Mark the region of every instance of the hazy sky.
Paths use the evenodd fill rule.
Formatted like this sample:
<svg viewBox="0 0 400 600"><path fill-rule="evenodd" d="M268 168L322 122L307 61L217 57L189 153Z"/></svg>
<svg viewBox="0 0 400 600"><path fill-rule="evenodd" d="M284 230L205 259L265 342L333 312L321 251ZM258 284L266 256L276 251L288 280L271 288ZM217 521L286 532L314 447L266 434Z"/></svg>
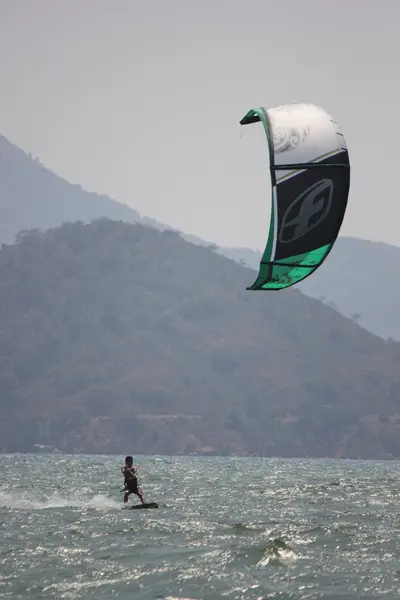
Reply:
<svg viewBox="0 0 400 600"><path fill-rule="evenodd" d="M323 106L337 119L346 137L353 171L349 204L341 234L400 244L400 142L400 0L177 0L0 0L0 133L70 181L132 205L138 212L221 244L263 247L268 229L270 194L267 150L261 124L240 128L238 122L251 107L309 101Z"/></svg>

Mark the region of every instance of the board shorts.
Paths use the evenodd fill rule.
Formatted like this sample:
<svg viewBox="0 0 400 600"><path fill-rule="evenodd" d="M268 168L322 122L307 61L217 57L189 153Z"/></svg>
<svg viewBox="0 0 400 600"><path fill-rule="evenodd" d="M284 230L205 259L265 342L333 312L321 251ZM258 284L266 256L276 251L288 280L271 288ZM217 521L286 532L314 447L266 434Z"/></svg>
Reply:
<svg viewBox="0 0 400 600"><path fill-rule="evenodd" d="M138 482L136 478L132 478L127 480L126 480L125 484L126 486L126 490L132 493L138 494Z"/></svg>

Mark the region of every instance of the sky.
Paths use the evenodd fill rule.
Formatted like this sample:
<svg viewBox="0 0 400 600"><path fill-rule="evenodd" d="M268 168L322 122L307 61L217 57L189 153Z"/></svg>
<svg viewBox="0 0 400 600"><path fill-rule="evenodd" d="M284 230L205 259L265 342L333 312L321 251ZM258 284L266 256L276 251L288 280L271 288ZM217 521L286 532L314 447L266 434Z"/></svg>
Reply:
<svg viewBox="0 0 400 600"><path fill-rule="evenodd" d="M308 101L323 106L336 118L347 140L352 168L350 198L341 234L400 245L399 143L400 137L399 84L400 36L400 0L385 0L213 0L0 0L0 133L12 143L40 158L45 165L71 182L129 204L142 214L221 245L264 248L269 225L270 187L267 146L260 123L242 129L238 122L250 108Z"/></svg>

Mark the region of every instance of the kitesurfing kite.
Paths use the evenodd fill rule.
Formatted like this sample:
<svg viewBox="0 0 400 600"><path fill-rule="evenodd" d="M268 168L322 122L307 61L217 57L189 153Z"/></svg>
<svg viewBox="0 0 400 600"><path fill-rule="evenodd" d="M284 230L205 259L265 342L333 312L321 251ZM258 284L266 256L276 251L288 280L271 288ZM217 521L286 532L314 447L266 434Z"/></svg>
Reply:
<svg viewBox="0 0 400 600"><path fill-rule="evenodd" d="M279 290L296 284L316 271L321 265L331 250L339 233L346 209L350 184L350 162L345 140L335 120L322 108L309 104L294 104L269 108L258 108L250 110L240 122L244 125L261 121L266 132L269 149L272 188L271 219L267 244L261 260L259 272L256 280L247 290Z"/></svg>

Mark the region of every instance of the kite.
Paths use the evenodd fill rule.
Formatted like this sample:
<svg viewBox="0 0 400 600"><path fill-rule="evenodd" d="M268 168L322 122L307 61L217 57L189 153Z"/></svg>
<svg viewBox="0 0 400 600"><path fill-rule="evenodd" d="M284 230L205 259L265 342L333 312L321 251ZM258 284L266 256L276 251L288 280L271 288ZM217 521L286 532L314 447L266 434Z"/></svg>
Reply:
<svg viewBox="0 0 400 600"><path fill-rule="evenodd" d="M330 252L338 236L346 210L350 184L350 163L346 143L337 123L323 108L310 104L293 104L269 108L251 109L239 123L245 125L261 121L266 132L269 150L270 169L272 188L271 217L267 244L261 260L257 279L247 290L280 290L296 284L312 274L319 268Z"/></svg>

